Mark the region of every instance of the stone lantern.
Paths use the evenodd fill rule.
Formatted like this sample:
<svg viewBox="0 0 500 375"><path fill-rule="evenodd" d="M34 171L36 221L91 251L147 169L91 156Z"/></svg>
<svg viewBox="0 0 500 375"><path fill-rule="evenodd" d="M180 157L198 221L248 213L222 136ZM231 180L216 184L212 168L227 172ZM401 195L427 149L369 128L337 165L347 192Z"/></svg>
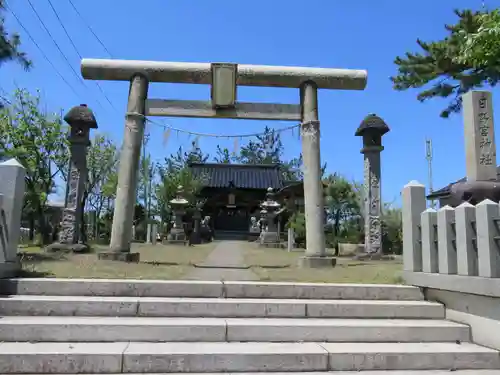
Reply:
<svg viewBox="0 0 500 375"><path fill-rule="evenodd" d="M170 242L186 241L186 235L183 226L183 217L186 213L185 209L189 202L185 199L183 195L184 193L183 186L178 186L176 198L173 199L169 202L173 212L174 225L171 229L167 239Z"/></svg>
<svg viewBox="0 0 500 375"><path fill-rule="evenodd" d="M364 155L364 204L363 209L365 224L365 253L370 256L379 258L382 254L382 236L381 213L381 161L380 154L384 148L382 145L382 136L391 130L381 118L374 114L369 114L361 123L354 135L359 136L363 138L363 147L360 152Z"/></svg>
<svg viewBox="0 0 500 375"><path fill-rule="evenodd" d="M48 247L49 250L71 250L77 252L82 252L88 250L86 239L81 237L80 227L82 224L81 220L83 197L88 172L86 163L87 149L90 144L90 129L97 129L98 127L95 117L91 109L88 108L86 104L82 104L73 108L65 115L64 120L70 125L70 132L68 138L70 145L70 160L67 181L65 204L62 216L61 227L59 234L58 242L53 244Z"/></svg>
<svg viewBox="0 0 500 375"><path fill-rule="evenodd" d="M262 208L261 215L265 215L265 221L267 225L267 231L263 231L261 235L261 243L265 244L270 243L279 243L279 237L278 228L275 222L275 218L280 214L282 210L280 210L281 205L275 200L275 195L272 188L269 187L266 195L266 199L261 205Z"/></svg>

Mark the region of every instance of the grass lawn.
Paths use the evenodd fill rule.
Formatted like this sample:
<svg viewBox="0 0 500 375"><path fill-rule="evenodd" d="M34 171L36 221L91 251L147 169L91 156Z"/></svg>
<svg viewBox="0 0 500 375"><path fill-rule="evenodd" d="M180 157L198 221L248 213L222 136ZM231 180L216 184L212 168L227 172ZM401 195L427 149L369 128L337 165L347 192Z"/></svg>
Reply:
<svg viewBox="0 0 500 375"><path fill-rule="evenodd" d="M177 245L159 245L133 244L132 251L141 253L140 263L127 263L111 261L102 261L97 259L97 254L48 253L38 247L20 248L19 251L22 255L22 265L25 277L95 278L120 278L143 279L180 279L188 272L193 269L192 263L202 263L215 246L214 242L190 247ZM95 246L97 252L106 248Z"/></svg>
<svg viewBox="0 0 500 375"><path fill-rule="evenodd" d="M301 251L287 252L286 249L266 248L262 248L252 243L244 244L245 249L245 264L251 267L252 271L259 276L262 281L286 281L309 282L340 283L352 283L387 284L402 283L401 279L399 275L402 269L402 265L400 261L356 261L346 258L338 258L336 267L329 269L302 269L297 267L299 258L305 254Z"/></svg>

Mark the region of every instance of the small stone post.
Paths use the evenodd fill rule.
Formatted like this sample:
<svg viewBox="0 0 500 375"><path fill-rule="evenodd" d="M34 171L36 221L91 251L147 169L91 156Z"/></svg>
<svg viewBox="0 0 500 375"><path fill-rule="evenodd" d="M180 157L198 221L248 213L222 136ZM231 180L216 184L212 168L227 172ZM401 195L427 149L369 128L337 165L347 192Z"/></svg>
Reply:
<svg viewBox="0 0 500 375"><path fill-rule="evenodd" d="M421 215L421 237L422 259L422 271L428 273L438 273L438 259L437 236L437 211L431 208L427 208Z"/></svg>
<svg viewBox="0 0 500 375"><path fill-rule="evenodd" d="M155 245L157 244L158 228L158 224L154 223L152 224L151 233L151 241L153 245Z"/></svg>
<svg viewBox="0 0 500 375"><path fill-rule="evenodd" d="M65 115L64 120L70 125L70 133L68 138L70 145L70 161L65 206L62 217L61 228L59 234L58 242L52 244L47 247L47 251L68 250L76 252L83 252L88 251L88 245L84 243L85 239L81 237L81 233L80 229L83 209L83 196L87 179L87 164L86 159L87 153L87 149L90 144L90 129L97 129L97 123L93 112L88 108L86 104L82 104L73 108Z"/></svg>
<svg viewBox="0 0 500 375"><path fill-rule="evenodd" d="M317 85L311 81L302 83L301 90L302 122L301 127L302 150L303 156L304 192L305 210L306 240L306 247L305 256L299 259L299 267L330 267L335 264L335 258L326 256L324 225L324 213L323 190L321 171L320 150L320 123L318 117Z"/></svg>
<svg viewBox="0 0 500 375"><path fill-rule="evenodd" d="M152 224L150 223L148 223L146 227L146 242L147 244L151 244L152 240L151 235L152 228Z"/></svg>
<svg viewBox="0 0 500 375"><path fill-rule="evenodd" d="M421 230L420 226L421 214L425 211L426 207L425 186L416 181L410 181L404 188L402 192L402 219L403 241L403 265L405 271L422 272L422 259Z"/></svg>
<svg viewBox="0 0 500 375"><path fill-rule="evenodd" d="M291 227L289 227L288 230L288 237L287 248L288 252L294 251L293 250L295 242L295 236L294 229Z"/></svg>
<svg viewBox="0 0 500 375"><path fill-rule="evenodd" d="M457 271L458 275L469 276L478 276L478 259L474 241L476 235L474 227L476 218L475 215L475 207L471 204L467 202L464 202L455 208L455 223L456 237L457 259Z"/></svg>
<svg viewBox="0 0 500 375"><path fill-rule="evenodd" d="M382 144L382 136L391 130L381 118L374 114L369 114L361 123L354 135L363 137L363 147L360 152L364 155L364 205L363 209L365 224L365 254L360 257L380 258L383 254L382 244L381 203L381 151L385 150Z"/></svg>
<svg viewBox="0 0 500 375"><path fill-rule="evenodd" d="M25 186L25 169L16 159L11 159L0 163L0 263L0 278L13 277L20 269L20 263L17 254L17 249L20 236L21 215L24 200Z"/></svg>
<svg viewBox="0 0 500 375"><path fill-rule="evenodd" d="M183 186L179 186L177 192L177 196L169 202L171 207L174 214L174 224L169 233L167 240L171 243L182 242L186 242L186 236L183 225L183 217L185 214L185 208L189 203L183 196Z"/></svg>
<svg viewBox="0 0 500 375"><path fill-rule="evenodd" d="M110 244L110 251L99 254L100 259L105 259L132 262L139 262L140 253L130 253L131 237L131 231L135 208L137 184L137 177L145 125L145 102L147 98L148 86L148 82L147 78L139 74L133 76L130 82L130 86L125 125L125 131L120 156L117 188L114 211Z"/></svg>
<svg viewBox="0 0 500 375"><path fill-rule="evenodd" d="M498 204L492 201L487 199L476 205L476 222L477 242L478 264L478 277L496 278L500 278L500 250L497 238L499 237L498 222L500 214L500 209Z"/></svg>
<svg viewBox="0 0 500 375"><path fill-rule="evenodd" d="M438 243L439 273L444 274L457 274L457 260L455 220L455 210L447 205L438 210L437 215L437 220L438 232L437 239Z"/></svg>

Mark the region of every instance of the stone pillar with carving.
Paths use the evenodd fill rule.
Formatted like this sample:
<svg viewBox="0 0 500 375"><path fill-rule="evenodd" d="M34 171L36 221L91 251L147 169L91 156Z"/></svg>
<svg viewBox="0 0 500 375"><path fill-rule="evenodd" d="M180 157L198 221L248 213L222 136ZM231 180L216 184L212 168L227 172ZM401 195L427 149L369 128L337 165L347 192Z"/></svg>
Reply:
<svg viewBox="0 0 500 375"><path fill-rule="evenodd" d="M51 245L46 249L51 250L71 250L77 252L83 252L89 249L85 239L81 237L80 229L82 212L83 196L87 179L87 166L86 161L87 149L90 144L90 129L95 129L98 127L94 114L84 103L79 106L75 106L65 115L64 120L70 125L70 131L68 139L70 144L70 157L65 204L59 234L58 242Z"/></svg>
<svg viewBox="0 0 500 375"><path fill-rule="evenodd" d="M365 254L374 257L379 257L383 254L382 247L382 230L381 215L382 211L381 194L381 159L380 154L384 148L382 145L382 136L391 130L381 118L374 114L369 114L362 122L356 131L355 135L363 138L363 147L360 152L364 155L364 172L363 211L365 223Z"/></svg>

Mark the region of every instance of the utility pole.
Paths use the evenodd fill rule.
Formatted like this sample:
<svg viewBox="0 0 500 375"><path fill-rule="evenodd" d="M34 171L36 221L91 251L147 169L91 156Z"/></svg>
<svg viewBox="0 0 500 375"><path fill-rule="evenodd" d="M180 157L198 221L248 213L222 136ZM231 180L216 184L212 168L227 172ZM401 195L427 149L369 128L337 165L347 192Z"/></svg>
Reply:
<svg viewBox="0 0 500 375"><path fill-rule="evenodd" d="M149 133L145 133L143 139L143 153L142 157L143 181L144 187L143 185L144 201L144 209L146 213L146 223L150 222L149 221L148 201L149 171L149 167L147 164L147 160L146 147L150 137Z"/></svg>
<svg viewBox="0 0 500 375"><path fill-rule="evenodd" d="M426 138L425 142L426 144L426 158L428 166L428 178L429 194L433 194L433 181L432 166L433 154L432 145L432 141L430 138ZM433 198L431 201L431 207L435 209L435 202Z"/></svg>

